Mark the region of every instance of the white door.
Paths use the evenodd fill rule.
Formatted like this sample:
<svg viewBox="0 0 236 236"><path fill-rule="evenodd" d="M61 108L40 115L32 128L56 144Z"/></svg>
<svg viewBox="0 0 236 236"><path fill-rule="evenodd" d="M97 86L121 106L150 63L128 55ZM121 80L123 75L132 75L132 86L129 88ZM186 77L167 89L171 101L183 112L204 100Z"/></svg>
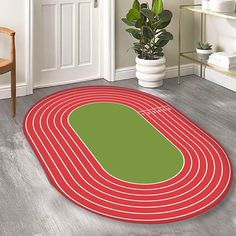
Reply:
<svg viewBox="0 0 236 236"><path fill-rule="evenodd" d="M100 52L101 48L100 37L100 24L99 7L95 7L96 0L35 0L33 7L34 12L33 27L33 56L32 60L34 87L43 87L76 82L84 80L95 79L100 77Z"/></svg>

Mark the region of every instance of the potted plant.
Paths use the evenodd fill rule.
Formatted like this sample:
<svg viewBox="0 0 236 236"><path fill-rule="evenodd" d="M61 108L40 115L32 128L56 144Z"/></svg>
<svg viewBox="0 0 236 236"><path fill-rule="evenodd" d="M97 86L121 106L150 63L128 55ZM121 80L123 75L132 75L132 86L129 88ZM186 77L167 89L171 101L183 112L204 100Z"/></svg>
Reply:
<svg viewBox="0 0 236 236"><path fill-rule="evenodd" d="M121 20L130 27L126 31L134 37L136 41L133 45L133 49L137 55L136 60L136 76L141 86L146 87L153 88L162 86L166 68L165 64L166 60L163 52L163 48L169 41L173 39L173 35L165 29L171 21L172 17L172 12L163 9L163 0L152 0L152 6L150 7L148 3L140 3L139 0L134 0L132 7L127 14L125 18Z"/></svg>
<svg viewBox="0 0 236 236"><path fill-rule="evenodd" d="M196 51L197 52L199 57L203 59L208 59L210 55L210 53L211 55L213 51L212 49L212 45L208 42L199 42L197 46Z"/></svg>

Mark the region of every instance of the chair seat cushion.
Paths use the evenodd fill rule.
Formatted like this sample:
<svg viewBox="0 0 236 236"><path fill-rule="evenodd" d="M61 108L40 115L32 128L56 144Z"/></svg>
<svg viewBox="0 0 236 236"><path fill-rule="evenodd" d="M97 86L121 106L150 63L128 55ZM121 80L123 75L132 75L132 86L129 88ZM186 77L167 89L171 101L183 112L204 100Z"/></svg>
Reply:
<svg viewBox="0 0 236 236"><path fill-rule="evenodd" d="M0 74L1 74L11 71L13 63L9 60L0 58Z"/></svg>

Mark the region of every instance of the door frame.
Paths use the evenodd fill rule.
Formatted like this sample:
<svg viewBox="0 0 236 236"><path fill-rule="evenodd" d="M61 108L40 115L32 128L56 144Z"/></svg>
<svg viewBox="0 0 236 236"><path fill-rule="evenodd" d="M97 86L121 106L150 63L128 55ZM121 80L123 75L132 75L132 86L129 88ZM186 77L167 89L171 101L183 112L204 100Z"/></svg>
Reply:
<svg viewBox="0 0 236 236"><path fill-rule="evenodd" d="M105 79L108 81L115 81L115 0L100 0L99 4L100 10L100 19L102 32L100 35L101 49L100 54L100 77ZM34 25L33 21L34 17L33 12L33 1L37 0L27 0L27 18L26 35L27 33L26 41L27 45L26 66L27 95L33 94L34 85L33 76L33 57L34 59L33 50L33 29Z"/></svg>

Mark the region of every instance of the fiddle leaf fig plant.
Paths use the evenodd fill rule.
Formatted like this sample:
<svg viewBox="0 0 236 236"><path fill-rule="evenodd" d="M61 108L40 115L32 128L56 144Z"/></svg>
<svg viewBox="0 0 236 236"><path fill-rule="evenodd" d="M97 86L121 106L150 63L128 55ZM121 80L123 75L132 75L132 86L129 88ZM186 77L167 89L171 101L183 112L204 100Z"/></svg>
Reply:
<svg viewBox="0 0 236 236"><path fill-rule="evenodd" d="M142 3L138 0L134 0L132 7L127 14L122 20L129 28L125 30L137 40L133 45L133 49L140 59L150 60L154 60L164 56L163 49L164 46L167 45L170 40L173 40L173 35L165 29L170 23L172 18L172 13L168 10L163 9L163 0L153 0L151 8L148 3Z"/></svg>

